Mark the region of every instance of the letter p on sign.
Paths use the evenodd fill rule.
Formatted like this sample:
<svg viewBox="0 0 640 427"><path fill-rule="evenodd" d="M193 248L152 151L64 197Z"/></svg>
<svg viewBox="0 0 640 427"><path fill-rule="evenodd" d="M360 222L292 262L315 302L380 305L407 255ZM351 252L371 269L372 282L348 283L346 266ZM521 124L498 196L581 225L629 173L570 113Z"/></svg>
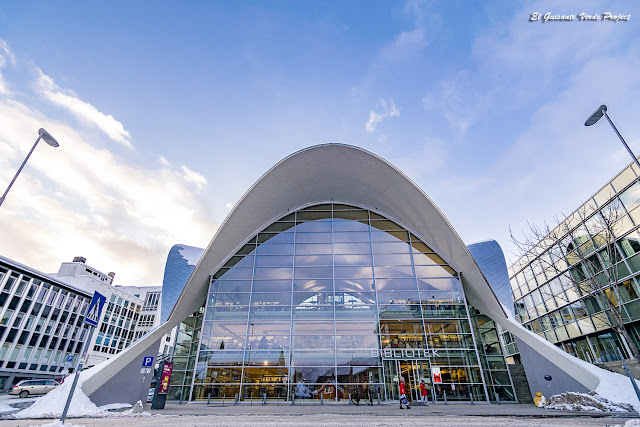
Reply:
<svg viewBox="0 0 640 427"><path fill-rule="evenodd" d="M148 356L143 358L143 362L142 367L151 367L153 362L153 357L148 357Z"/></svg>

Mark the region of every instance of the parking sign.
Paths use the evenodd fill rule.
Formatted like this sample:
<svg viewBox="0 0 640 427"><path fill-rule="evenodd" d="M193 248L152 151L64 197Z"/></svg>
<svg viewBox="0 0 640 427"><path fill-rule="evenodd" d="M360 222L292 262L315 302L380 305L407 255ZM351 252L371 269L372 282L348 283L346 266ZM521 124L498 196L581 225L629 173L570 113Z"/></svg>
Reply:
<svg viewBox="0 0 640 427"><path fill-rule="evenodd" d="M153 361L154 358L150 356L144 356L143 359L142 366L143 368L152 367Z"/></svg>

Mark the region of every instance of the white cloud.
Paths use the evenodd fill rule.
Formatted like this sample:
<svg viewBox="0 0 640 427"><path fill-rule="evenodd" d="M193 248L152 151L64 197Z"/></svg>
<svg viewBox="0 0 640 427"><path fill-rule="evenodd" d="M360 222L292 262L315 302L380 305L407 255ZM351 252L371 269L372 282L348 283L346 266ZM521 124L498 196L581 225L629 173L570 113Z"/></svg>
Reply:
<svg viewBox="0 0 640 427"><path fill-rule="evenodd" d="M162 156L158 156L159 158L160 163L164 166L169 167L171 166L170 162L164 157Z"/></svg>
<svg viewBox="0 0 640 427"><path fill-rule="evenodd" d="M4 67L7 61L7 60L13 65L15 65L16 61L15 55L13 53L6 42L4 40L0 40L0 68Z"/></svg>
<svg viewBox="0 0 640 427"><path fill-rule="evenodd" d="M187 166L183 165L181 168L183 172L183 176L186 182L194 183L201 190L207 182L206 178L202 175L194 171L190 170Z"/></svg>
<svg viewBox="0 0 640 427"><path fill-rule="evenodd" d="M7 44L4 40L0 40L0 69L4 67L8 61L13 65L15 64L16 60L14 55ZM2 73L0 73L0 94L8 94L9 91L4 80Z"/></svg>
<svg viewBox="0 0 640 427"><path fill-rule="evenodd" d="M400 61L409 59L418 53L427 46L426 34L424 28L415 28L415 29L398 34L394 40L384 46L381 50L379 54L382 59L390 61Z"/></svg>
<svg viewBox="0 0 640 427"><path fill-rule="evenodd" d="M161 285L167 254L172 245L179 242L205 247L217 227L211 219L211 209L205 195L197 189L207 183L205 177L185 167L173 167L167 162L154 167L136 163L90 143L96 138L74 124L69 110L57 110L54 117L28 107L17 98L3 93L0 97L0 188L5 188L36 137L38 128L43 127L52 133L61 144L58 148L40 144L8 195L0 211L0 254L46 272L56 272L60 263L79 255L86 256L90 265L105 271L115 271L118 284ZM19 88L30 83L11 80L11 85Z"/></svg>
<svg viewBox="0 0 640 427"><path fill-rule="evenodd" d="M377 104L377 108L383 111L378 112L371 110L369 114L369 119L365 126L367 132L372 134L375 130L377 125L383 120L389 118L395 117L399 117L400 113L393 100L390 100L388 106L386 100L380 99Z"/></svg>
<svg viewBox="0 0 640 427"><path fill-rule="evenodd" d="M46 75L39 69L39 78L37 82L37 86L48 100L57 105L64 108L86 123L96 126L110 138L128 148L133 148L129 132L125 130L123 124L118 121L111 115L107 115L99 111L92 105L78 98L76 94L71 91L62 89L55 84L52 78Z"/></svg>
<svg viewBox="0 0 640 427"><path fill-rule="evenodd" d="M231 202L228 202L225 204L226 208L230 209L234 207L235 203Z"/></svg>

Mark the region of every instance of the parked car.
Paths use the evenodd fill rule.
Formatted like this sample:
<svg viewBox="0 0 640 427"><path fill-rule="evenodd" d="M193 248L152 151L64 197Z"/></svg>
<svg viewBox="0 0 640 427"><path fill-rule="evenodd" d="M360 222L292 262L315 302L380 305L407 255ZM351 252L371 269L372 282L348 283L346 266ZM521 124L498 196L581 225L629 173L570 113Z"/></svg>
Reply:
<svg viewBox="0 0 640 427"><path fill-rule="evenodd" d="M147 400L147 403L151 403L152 402L155 391L155 388L150 388L152 389L149 389Z"/></svg>
<svg viewBox="0 0 640 427"><path fill-rule="evenodd" d="M53 380L38 379L36 380L22 380L12 388L9 392L10 395L18 395L22 398L26 398L30 395L46 394L54 389L61 384Z"/></svg>

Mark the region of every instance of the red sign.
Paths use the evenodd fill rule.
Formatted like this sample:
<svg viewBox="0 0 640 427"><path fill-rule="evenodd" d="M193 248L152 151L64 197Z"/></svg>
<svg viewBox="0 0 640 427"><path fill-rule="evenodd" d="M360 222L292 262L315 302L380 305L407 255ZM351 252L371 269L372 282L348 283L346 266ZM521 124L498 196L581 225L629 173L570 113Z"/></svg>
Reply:
<svg viewBox="0 0 640 427"><path fill-rule="evenodd" d="M172 363L165 362L163 368L160 380L160 386L157 394L167 394L173 365Z"/></svg>
<svg viewBox="0 0 640 427"><path fill-rule="evenodd" d="M440 368L434 367L432 370L433 380L434 384L438 383L442 383L441 371Z"/></svg>

